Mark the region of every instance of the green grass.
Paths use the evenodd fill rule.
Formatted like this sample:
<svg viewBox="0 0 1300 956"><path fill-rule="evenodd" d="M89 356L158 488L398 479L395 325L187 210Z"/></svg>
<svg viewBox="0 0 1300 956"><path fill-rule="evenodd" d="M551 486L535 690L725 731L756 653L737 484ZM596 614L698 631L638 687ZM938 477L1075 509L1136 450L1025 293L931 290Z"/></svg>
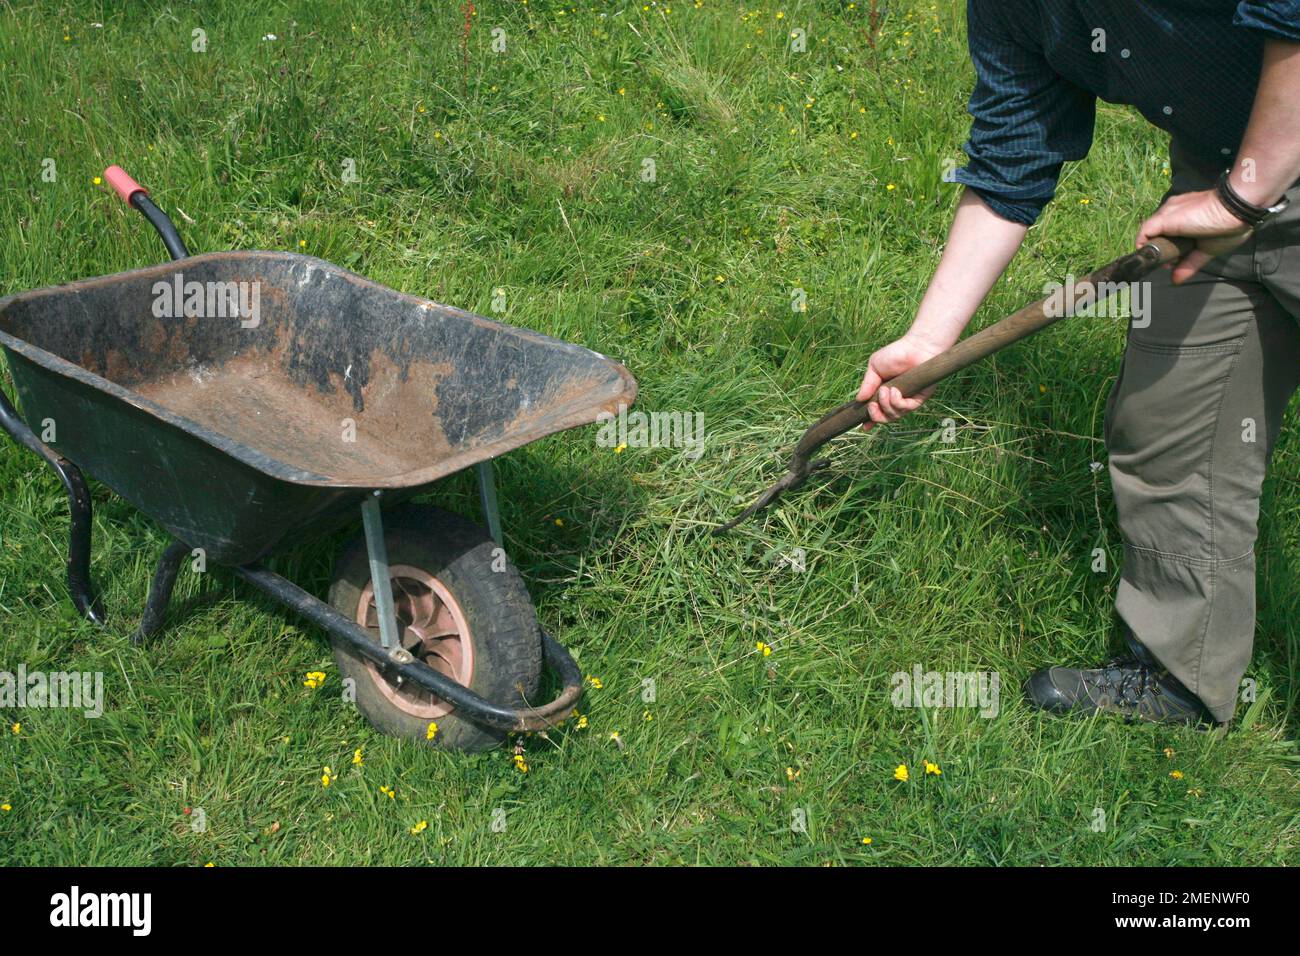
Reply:
<svg viewBox="0 0 1300 956"><path fill-rule="evenodd" d="M868 353L904 330L935 264L956 194L941 174L959 155L972 72L965 58L962 3L893 2L872 50L865 1L619 3L480 0L462 61L460 4L440 2L38 4L0 3L0 112L8 126L0 152L0 293L159 262L158 237L92 177L122 162L175 218L192 249L301 248L399 289L491 315L493 289L506 290L505 321L582 344L623 361L641 382L641 409L704 412L708 444L697 462L669 449L601 449L588 427L513 452L498 467L508 545L545 623L604 685L585 696L588 726L525 739L529 773L514 770L508 750L466 757L380 737L344 702L325 638L221 572L182 575L169 628L147 652L128 644L165 532L101 486L95 486L95 577L112 621L105 631L76 619L61 579L68 515L57 479L33 456L8 445L0 458L0 668L104 671L108 711L97 721L59 710L0 713L0 862L86 864L570 863L1277 864L1296 861L1300 842L1296 733L1300 441L1284 434L1268 489L1260 551L1257 696L1227 735L1043 718L1018 701L1018 682L1045 662L1090 662L1106 652L1119 546L1100 442L1102 405L1122 348L1123 322L1078 318L960 375L906 423L835 442L832 473L727 540L703 536L775 476L804 423L854 392ZM976 325L1040 297L1043 284L1115 257L1163 192L1165 141L1130 110L1102 107L1093 157L1066 170L1059 194ZM1003 683L1000 715L892 707L890 674L924 670L997 670ZM342 540L331 537L278 559L276 569L321 595ZM461 475L440 485L433 501L476 516L473 481ZM203 808L208 830L192 833L183 807ZM954 445L934 440L945 417L959 425ZM807 557L802 574L778 560L799 547ZM793 27L808 30L807 52L787 49ZM1110 553L1107 573L1091 572L1093 547ZM207 31L207 53L190 52L194 28ZM327 672L322 690L303 687L305 672ZM791 311L793 289L807 290L807 312ZM506 53L492 53L492 27L505 30ZM56 160L58 182L41 181L43 159ZM344 160L354 159L360 183L341 181ZM644 158L656 160L657 182L641 181Z"/></svg>

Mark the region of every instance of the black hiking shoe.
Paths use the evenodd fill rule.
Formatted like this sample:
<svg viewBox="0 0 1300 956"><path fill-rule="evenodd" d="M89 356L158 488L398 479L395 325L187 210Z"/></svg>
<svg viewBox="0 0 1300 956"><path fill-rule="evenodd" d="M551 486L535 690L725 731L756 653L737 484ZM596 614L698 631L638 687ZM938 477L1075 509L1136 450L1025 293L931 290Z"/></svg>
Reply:
<svg viewBox="0 0 1300 956"><path fill-rule="evenodd" d="M1053 667L1038 670L1024 684L1025 695L1032 704L1052 714L1084 716L1099 712L1116 714L1127 720L1191 725L1216 723L1200 700L1156 662L1148 653L1125 655L1092 669ZM1140 645L1133 650L1145 652Z"/></svg>

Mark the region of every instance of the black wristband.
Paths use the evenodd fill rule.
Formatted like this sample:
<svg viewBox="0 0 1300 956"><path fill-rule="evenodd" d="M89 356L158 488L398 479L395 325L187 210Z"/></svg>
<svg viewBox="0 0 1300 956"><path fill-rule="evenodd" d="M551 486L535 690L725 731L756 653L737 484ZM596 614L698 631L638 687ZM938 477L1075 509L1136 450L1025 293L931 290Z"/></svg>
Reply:
<svg viewBox="0 0 1300 956"><path fill-rule="evenodd" d="M1287 207L1289 200L1284 196L1279 203L1271 207L1258 206L1242 198L1232 186L1229 180L1230 170L1225 170L1217 181L1215 188L1216 195L1232 215L1254 228Z"/></svg>

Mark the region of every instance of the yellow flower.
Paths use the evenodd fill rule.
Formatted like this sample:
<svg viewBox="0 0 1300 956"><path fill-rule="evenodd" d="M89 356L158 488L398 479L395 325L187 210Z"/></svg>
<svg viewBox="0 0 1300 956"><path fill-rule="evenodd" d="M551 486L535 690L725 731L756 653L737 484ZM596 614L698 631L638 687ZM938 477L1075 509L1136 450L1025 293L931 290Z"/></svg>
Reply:
<svg viewBox="0 0 1300 956"><path fill-rule="evenodd" d="M614 450L614 454L620 454L627 449L627 443L620 443Z"/></svg>
<svg viewBox="0 0 1300 956"><path fill-rule="evenodd" d="M643 716L644 720L648 722L654 720L653 714L649 710L645 710Z"/></svg>
<svg viewBox="0 0 1300 956"><path fill-rule="evenodd" d="M554 524L558 527L564 527L564 520L561 518L554 519Z"/></svg>
<svg viewBox="0 0 1300 956"><path fill-rule="evenodd" d="M586 729L588 726L588 717L585 715L579 715L576 726L579 729Z"/></svg>
<svg viewBox="0 0 1300 956"><path fill-rule="evenodd" d="M95 176L92 181L94 185L99 186L102 182L101 177Z"/></svg>
<svg viewBox="0 0 1300 956"><path fill-rule="evenodd" d="M609 740L617 742L621 739L619 732L616 730L612 730L609 736Z"/></svg>
<svg viewBox="0 0 1300 956"><path fill-rule="evenodd" d="M1179 770L1175 770L1170 772L1170 777L1176 780L1180 780L1184 778L1183 772Z"/></svg>
<svg viewBox="0 0 1300 956"><path fill-rule="evenodd" d="M9 812L13 809L9 803L0 804L0 811L5 812Z"/></svg>
<svg viewBox="0 0 1300 956"><path fill-rule="evenodd" d="M801 774L801 770L795 770L791 767L786 767L786 775L788 780L792 781L798 778Z"/></svg>
<svg viewBox="0 0 1300 956"><path fill-rule="evenodd" d="M395 799L395 791L391 788L387 786L380 786L379 791L389 797L391 800Z"/></svg>
<svg viewBox="0 0 1300 956"><path fill-rule="evenodd" d="M1044 394L1049 390L1045 384L1040 384L1039 389L1040 393Z"/></svg>
<svg viewBox="0 0 1300 956"><path fill-rule="evenodd" d="M409 830L412 835L418 835L428 828L427 821L421 820Z"/></svg>
<svg viewBox="0 0 1300 956"><path fill-rule="evenodd" d="M16 735L20 733L22 727L21 723L16 722L11 725L11 730L12 734Z"/></svg>
<svg viewBox="0 0 1300 956"><path fill-rule="evenodd" d="M352 761L353 765L363 765L363 757L362 748L355 749Z"/></svg>
<svg viewBox="0 0 1300 956"><path fill-rule="evenodd" d="M617 90L619 96L625 96L626 92L625 88L621 87Z"/></svg>
<svg viewBox="0 0 1300 956"><path fill-rule="evenodd" d="M888 191L892 191L896 189L896 185L893 183L889 183L886 187Z"/></svg>
<svg viewBox="0 0 1300 956"><path fill-rule="evenodd" d="M600 678L593 675L588 675L587 679L590 686L594 689L603 689L603 683Z"/></svg>
<svg viewBox="0 0 1300 956"><path fill-rule="evenodd" d="M779 10L776 14L776 19L780 20L784 18L784 13L780 11Z"/></svg>
<svg viewBox="0 0 1300 956"><path fill-rule="evenodd" d="M521 773L525 774L529 771L529 767L523 755L518 753L513 755L513 762L516 769Z"/></svg>
<svg viewBox="0 0 1300 956"><path fill-rule="evenodd" d="M438 726L436 722L430 721L426 730L426 740L434 740L438 731Z"/></svg>
<svg viewBox="0 0 1300 956"><path fill-rule="evenodd" d="M319 688L324 684L326 677L325 673L317 671L315 672L307 672L305 676L304 686L313 689Z"/></svg>
<svg viewBox="0 0 1300 956"><path fill-rule="evenodd" d="M215 864L214 863L209 861L210 862L208 862L204 864L204 868L214 868Z"/></svg>
<svg viewBox="0 0 1300 956"><path fill-rule="evenodd" d="M332 771L329 766L325 766L321 779L322 786L326 787L330 786L332 779Z"/></svg>
<svg viewBox="0 0 1300 956"><path fill-rule="evenodd" d="M871 837L863 837L861 842L865 845L870 845L874 842Z"/></svg>
<svg viewBox="0 0 1300 956"><path fill-rule="evenodd" d="M605 122L606 120L605 114L602 113L597 115L598 122Z"/></svg>
<svg viewBox="0 0 1300 956"><path fill-rule="evenodd" d="M770 656L772 652L772 648L764 642L758 641L756 644L756 650L762 654L762 656L766 657Z"/></svg>
<svg viewBox="0 0 1300 956"><path fill-rule="evenodd" d="M924 763L924 772L928 775L941 775L942 771L938 765L926 760Z"/></svg>
<svg viewBox="0 0 1300 956"><path fill-rule="evenodd" d="M306 246L306 241L304 240L300 240L299 243L299 247L301 248L305 248Z"/></svg>
<svg viewBox="0 0 1300 956"><path fill-rule="evenodd" d="M855 131L850 133L850 137L851 139L855 139L858 137L858 133Z"/></svg>
<svg viewBox="0 0 1300 956"><path fill-rule="evenodd" d="M907 766L904 764L900 764L895 770L893 775L894 779L903 782L907 782L909 779L909 774Z"/></svg>

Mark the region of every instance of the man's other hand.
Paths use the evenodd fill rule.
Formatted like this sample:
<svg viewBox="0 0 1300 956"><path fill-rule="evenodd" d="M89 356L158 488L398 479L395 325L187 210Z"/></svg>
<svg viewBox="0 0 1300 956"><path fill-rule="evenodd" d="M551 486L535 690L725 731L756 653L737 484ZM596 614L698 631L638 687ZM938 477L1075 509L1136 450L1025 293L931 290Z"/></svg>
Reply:
<svg viewBox="0 0 1300 956"><path fill-rule="evenodd" d="M1192 237L1198 240L1197 247L1174 266L1172 278L1175 284L1180 284L1193 276L1210 260L1231 251L1246 241L1251 236L1251 227L1230 213L1212 189L1172 196L1139 227L1136 246L1143 246L1156 237Z"/></svg>

